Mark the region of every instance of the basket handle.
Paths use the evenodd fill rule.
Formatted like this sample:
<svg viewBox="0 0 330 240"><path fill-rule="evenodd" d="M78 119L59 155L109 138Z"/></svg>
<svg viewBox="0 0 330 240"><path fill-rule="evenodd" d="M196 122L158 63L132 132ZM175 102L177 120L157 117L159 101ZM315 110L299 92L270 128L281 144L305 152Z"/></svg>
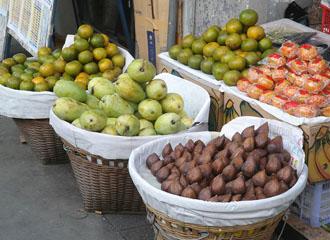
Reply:
<svg viewBox="0 0 330 240"><path fill-rule="evenodd" d="M277 240L280 240L283 233L286 225L287 223L289 212L290 211L286 211L286 213L284 214L282 219L283 221L284 222L282 227L281 230L280 234L278 236Z"/></svg>
<svg viewBox="0 0 330 240"><path fill-rule="evenodd" d="M155 220L155 215L152 213L148 211L147 214L147 219L153 226L154 230L158 231L156 232L161 232L162 236L165 237L166 240L186 240L186 238L180 238L171 234L165 232L159 225ZM194 238L189 238L189 240L202 240L208 237L209 235L209 233L207 232L201 232L199 233L200 237Z"/></svg>

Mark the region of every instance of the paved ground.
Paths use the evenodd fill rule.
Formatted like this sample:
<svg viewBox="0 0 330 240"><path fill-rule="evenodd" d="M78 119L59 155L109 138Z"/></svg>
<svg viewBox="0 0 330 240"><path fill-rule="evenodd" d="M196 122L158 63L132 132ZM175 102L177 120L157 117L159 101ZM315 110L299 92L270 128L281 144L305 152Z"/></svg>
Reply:
<svg viewBox="0 0 330 240"><path fill-rule="evenodd" d="M153 239L153 233L151 227L146 221L144 215L139 216L133 215L98 215L84 212L82 206L82 201L69 164L53 166L45 166L40 163L28 146L19 143L19 134L13 121L7 118L0 117L0 234L0 240L7 240L103 240L107 239L116 240L146 240Z"/></svg>

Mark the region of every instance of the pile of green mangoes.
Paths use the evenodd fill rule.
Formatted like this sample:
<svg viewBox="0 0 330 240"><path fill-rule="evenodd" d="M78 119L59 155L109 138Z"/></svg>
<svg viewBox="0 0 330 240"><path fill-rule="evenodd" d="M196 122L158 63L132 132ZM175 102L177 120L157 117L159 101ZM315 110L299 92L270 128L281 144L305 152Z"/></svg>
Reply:
<svg viewBox="0 0 330 240"><path fill-rule="evenodd" d="M219 26L214 25L210 27L199 37L194 36L191 34L185 36L182 40L181 44L174 45L169 50L170 57L194 69L200 70L207 74L212 74L218 80L223 80L227 85L234 86L242 75L246 76L248 67L257 64L258 61L276 50L272 47L272 41L265 36L264 30L261 26L255 25L258 20L258 16L257 12L251 9L247 9L240 12L239 19L235 18L230 19L221 29Z"/></svg>
<svg viewBox="0 0 330 240"><path fill-rule="evenodd" d="M184 110L184 100L178 93L168 93L165 81L158 79L154 79L156 72L155 67L148 61L141 59L136 59L128 66L127 73L122 73L114 83L103 77L94 77L88 84L88 93L82 89L74 81L59 80L54 87L54 93L59 97L56 101L53 107L53 112L61 119L71 123L75 126L86 130L113 135L128 136L143 136L172 134L190 128L193 122L192 118L188 117Z"/></svg>
<svg viewBox="0 0 330 240"><path fill-rule="evenodd" d="M85 24L79 27L73 44L61 50L57 49L53 51L47 47L38 48L38 56L36 60L29 60L23 53L19 53L10 58L4 59L0 64L0 85L15 89L31 91L52 91L55 84L58 80L62 79L76 82L81 88L86 90L88 83L93 77L102 76L113 81L120 75L125 64L125 59L115 44L109 42L109 38L105 34L95 33L93 29L90 25Z"/></svg>

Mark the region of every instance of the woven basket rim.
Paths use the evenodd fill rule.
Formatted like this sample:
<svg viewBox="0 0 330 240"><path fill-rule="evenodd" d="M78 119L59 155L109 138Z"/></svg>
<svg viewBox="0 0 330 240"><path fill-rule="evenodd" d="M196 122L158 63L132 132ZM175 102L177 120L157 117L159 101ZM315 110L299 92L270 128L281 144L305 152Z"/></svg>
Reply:
<svg viewBox="0 0 330 240"><path fill-rule="evenodd" d="M173 225L177 225L189 228L197 229L203 231L203 230L207 231L218 232L229 231L248 230L252 228L259 228L265 225L267 225L275 222L284 215L287 211L287 210L283 211L280 213L270 218L262 220L258 222L250 224L245 225L227 226L206 226L195 224L193 224L181 221L174 219L159 211L153 208L149 205L146 205L146 209L156 216L167 221L172 223Z"/></svg>

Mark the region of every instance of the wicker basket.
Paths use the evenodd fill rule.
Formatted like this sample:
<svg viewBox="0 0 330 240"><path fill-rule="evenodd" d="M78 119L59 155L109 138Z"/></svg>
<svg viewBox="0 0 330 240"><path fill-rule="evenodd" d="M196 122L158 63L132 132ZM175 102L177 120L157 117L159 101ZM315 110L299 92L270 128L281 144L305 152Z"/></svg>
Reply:
<svg viewBox="0 0 330 240"><path fill-rule="evenodd" d="M68 161L67 155L63 148L63 144L52 128L49 124L49 119L38 119L34 120L26 119L20 119L14 118L15 123L32 149L37 155L43 164L54 164L67 163Z"/></svg>
<svg viewBox="0 0 330 240"><path fill-rule="evenodd" d="M280 221L284 217L285 211L272 218L253 224L241 226L227 227L210 227L193 224L186 223L172 219L160 212L154 209L147 205L147 212L149 221L153 226L155 233L155 239L157 240L192 239L197 240L213 240L217 239L226 240L270 240L276 228Z"/></svg>
<svg viewBox="0 0 330 240"><path fill-rule="evenodd" d="M73 170L77 182L83 199L84 207L86 211L94 211L104 213L119 212L123 213L138 214L145 213L145 206L129 175L127 166L128 164L128 160L110 160L97 156L91 154L75 147L62 139L64 147L68 154Z"/></svg>

